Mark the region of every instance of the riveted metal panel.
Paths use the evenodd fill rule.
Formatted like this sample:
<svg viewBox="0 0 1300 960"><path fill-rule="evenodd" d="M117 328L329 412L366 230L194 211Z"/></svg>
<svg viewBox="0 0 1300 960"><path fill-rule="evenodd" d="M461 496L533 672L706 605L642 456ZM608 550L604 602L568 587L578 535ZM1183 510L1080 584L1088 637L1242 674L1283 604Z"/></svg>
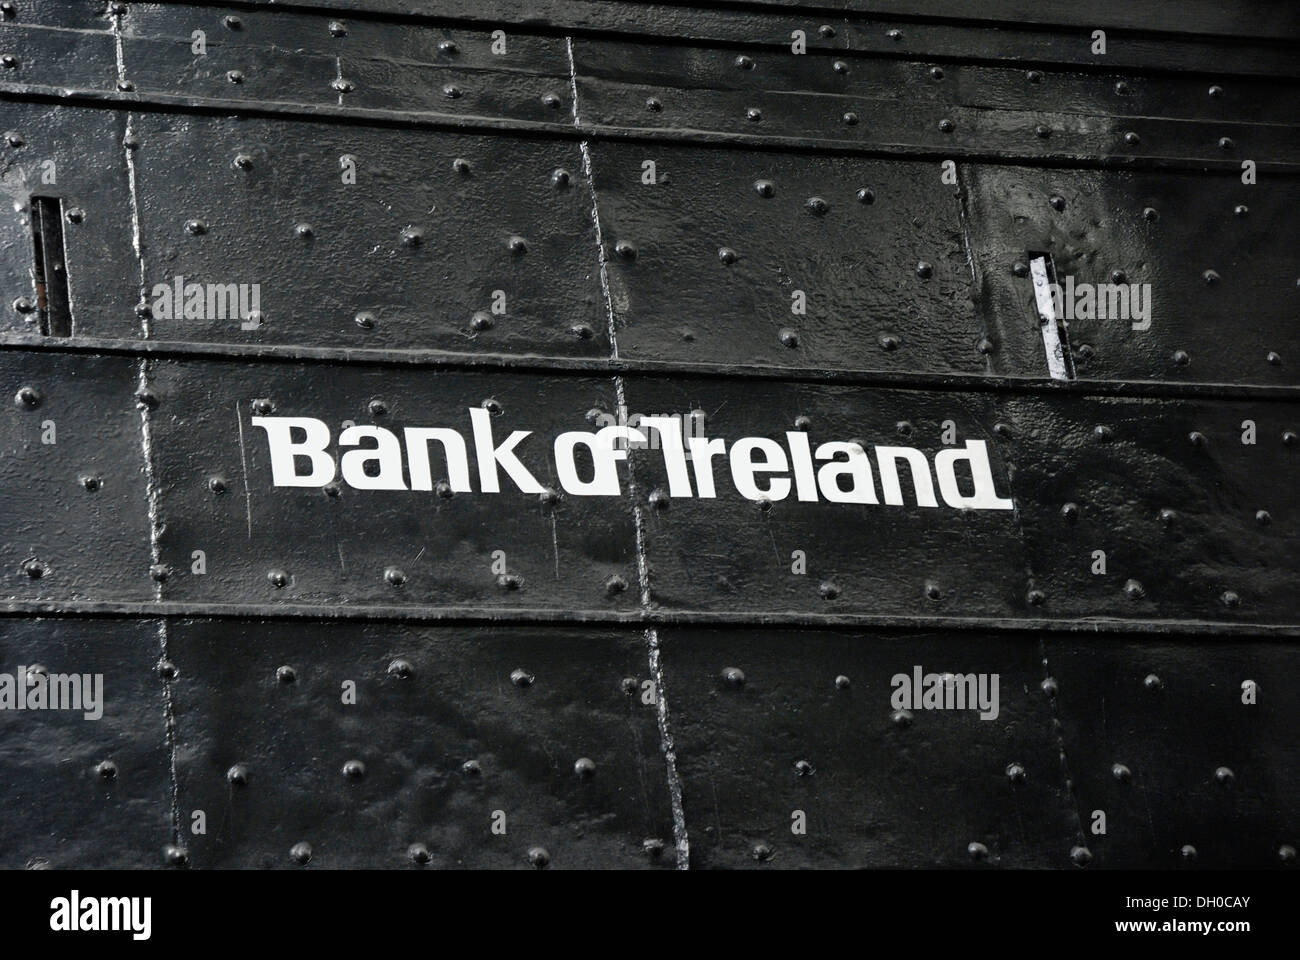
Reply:
<svg viewBox="0 0 1300 960"><path fill-rule="evenodd" d="M1299 666L1294 646L1253 643L1193 643L1176 640L1101 645L1049 638L1044 644L1048 670L1053 676L1065 755L1087 831L1086 844L1097 866L1116 868L1265 868L1284 865L1283 848L1296 844L1300 763L1293 734L1300 719L1294 681ZM1098 810L1105 815L1103 834L1094 831Z"/></svg>
<svg viewBox="0 0 1300 960"><path fill-rule="evenodd" d="M38 25L17 25L0 20L0 40L6 60L0 66L0 83L7 87L28 86L61 87L109 93L117 89L117 62L113 37L101 25L99 29L68 29Z"/></svg>
<svg viewBox="0 0 1300 960"><path fill-rule="evenodd" d="M608 356L590 197L577 145L563 142L507 141L448 134L292 123L274 120L144 115L136 118L138 186L148 288L183 277L193 282L259 284L261 320L166 320L155 314L151 328L156 339L349 347L420 347L447 351ZM177 155L191 158L183 169L175 165Z"/></svg>
<svg viewBox="0 0 1300 960"><path fill-rule="evenodd" d="M673 866L673 823L654 705L643 704L639 685L647 679L644 642L638 633L494 627L427 628L393 624L277 623L240 621L178 622L169 628L169 652L180 674L173 686L178 733L177 770L182 819L204 810L208 832L185 838L195 867L295 867L289 851L302 842L310 846L310 867L414 868L412 845L423 844L428 868L537 866L540 847L552 868ZM355 702L344 703L350 684Z"/></svg>
<svg viewBox="0 0 1300 960"><path fill-rule="evenodd" d="M1014 463L1019 519L1026 537L1030 578L1042 597L1042 608L1057 616L1189 618L1233 622L1295 622L1294 573L1300 561L1300 542L1294 528L1300 506L1294 478L1300 447L1283 441L1284 432L1295 429L1298 410L1290 403L1106 397L1047 403L1017 399L998 405L1014 435L1004 455ZM1097 550L1106 552L1104 566L1098 566Z"/></svg>
<svg viewBox="0 0 1300 960"><path fill-rule="evenodd" d="M661 361L740 363L837 369L983 372L987 363L977 348L984 332L971 300L971 273L963 243L960 206L950 187L940 184L938 165L764 153L747 154L663 146L596 143L591 148L612 301L617 316L620 357ZM645 184L645 162L654 162L657 183Z"/></svg>
<svg viewBox="0 0 1300 960"><path fill-rule="evenodd" d="M468 410L491 400L500 407L492 418L495 444L503 444L514 429L536 432L516 449L519 459L543 485L559 490L549 444L560 431L591 429L584 416L592 407L614 408L613 385L609 380L293 364L171 362L155 363L150 376L159 406L153 413L153 445L163 527L160 539L162 560L169 570L162 597L170 600L502 608L632 610L636 577L630 504L614 497L563 497L554 503L519 490L503 471L500 494L481 494ZM258 411L324 420L336 440L346 423L381 425L400 436L406 427L452 427L466 437L474 494L437 489L449 476L441 448L430 443L432 490L357 490L339 476L329 488L273 487L266 432L250 422ZM206 552L206 574L194 574L194 550ZM618 577L624 589L609 589L610 577Z"/></svg>
<svg viewBox="0 0 1300 960"><path fill-rule="evenodd" d="M733 485L726 456L713 459L717 497L657 500L665 509L646 509L644 532L654 602L669 610L738 611L811 615L848 613L903 617L1008 615L1018 607L1024 576L1017 519L1014 510L962 510L918 506L905 466L899 468L903 505L861 504L799 501L793 488L787 498L773 503L745 500ZM874 389L819 385L702 380L628 382L629 413L686 415L702 409L705 435L726 440L728 451L742 437L768 437L787 447L786 433L806 428L811 450L828 441L858 441L870 452L875 444L917 447L932 459L948 420L956 438L985 440L1000 496L1011 497L1004 449L995 433L991 397L975 394ZM654 449L633 452L640 497L669 487L662 454ZM875 496L880 497L880 473L872 456ZM807 573L797 571L800 550Z"/></svg>
<svg viewBox="0 0 1300 960"><path fill-rule="evenodd" d="M694 867L1045 867L1066 865L1078 825L1052 736L1050 704L1037 687L1042 678L1037 642L1028 636L982 635L977 639L930 633L857 634L808 631L702 631L673 628L659 632L667 692L673 713L675 746ZM894 675L912 676L917 666L925 673L998 673L998 716L983 721L975 710L897 710L891 702ZM803 813L807 833L796 834L796 810Z"/></svg>
<svg viewBox="0 0 1300 960"><path fill-rule="evenodd" d="M1291 178L1262 177L1252 185L1243 184L1240 171L1222 176L1161 173L1074 171L976 165L961 167L968 194L971 248L983 274L983 306L1006 332L1037 330L1038 318L1026 267L1031 251L1051 254L1058 284L1080 291L1074 299L1081 304L1085 284L1143 284L1149 316L1079 318L1068 321L1068 337L1079 378L1093 380L1150 379L1186 383L1297 384L1294 357L1300 353L1300 337L1294 319L1300 273L1300 252L1291 211L1300 203L1300 183ZM1042 369L1041 340L1007 335L992 360L999 371L1017 373Z"/></svg>
<svg viewBox="0 0 1300 960"><path fill-rule="evenodd" d="M0 555L3 566L3 596L10 600L145 600L151 597L149 530L140 419L134 403L140 362L125 358L81 358L0 351L6 400L0 419Z"/></svg>
<svg viewBox="0 0 1300 960"><path fill-rule="evenodd" d="M158 624L148 621L101 621L4 618L0 620L0 671L26 684L31 667L58 690L92 694L94 706L82 699L80 709L14 709L12 702L0 711L0 759L5 771L5 788L0 794L0 865L6 869L159 867L163 864L162 848L172 840L171 793L163 683L156 668L159 658ZM64 682L63 675L89 675L87 684ZM77 705L59 692L59 703Z"/></svg>
<svg viewBox="0 0 1300 960"><path fill-rule="evenodd" d="M4 260L0 273L4 291L0 328L12 333L36 333L39 311L27 308L39 304L33 263L32 196L57 198L63 219L63 249L73 336L132 336L140 327L131 309L138 299L139 267L133 248L133 226L127 164L121 144L127 119L112 112L68 109L44 104L5 103L2 186L6 195L6 209L0 213L0 234Z"/></svg>

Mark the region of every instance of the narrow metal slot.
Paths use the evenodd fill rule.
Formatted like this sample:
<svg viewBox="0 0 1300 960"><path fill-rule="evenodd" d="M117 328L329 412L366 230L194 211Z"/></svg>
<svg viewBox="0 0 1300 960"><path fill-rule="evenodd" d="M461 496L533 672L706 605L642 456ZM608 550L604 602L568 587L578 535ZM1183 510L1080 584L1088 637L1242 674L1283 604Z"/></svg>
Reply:
<svg viewBox="0 0 1300 960"><path fill-rule="evenodd" d="M31 201L31 219L34 247L35 277L40 331L43 336L68 337L72 332L69 287L66 267L62 223L63 212L61 198L32 196Z"/></svg>
<svg viewBox="0 0 1300 960"><path fill-rule="evenodd" d="M1068 331L1059 317L1053 290L1058 290L1054 268L1050 254L1030 252L1030 270L1049 374L1054 380L1074 380L1076 374L1068 343Z"/></svg>

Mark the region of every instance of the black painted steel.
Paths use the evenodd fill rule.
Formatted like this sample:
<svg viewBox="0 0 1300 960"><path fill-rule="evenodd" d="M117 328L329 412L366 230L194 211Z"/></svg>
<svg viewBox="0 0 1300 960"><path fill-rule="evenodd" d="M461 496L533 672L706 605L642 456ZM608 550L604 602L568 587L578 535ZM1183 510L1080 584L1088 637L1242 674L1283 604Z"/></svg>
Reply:
<svg viewBox="0 0 1300 960"><path fill-rule="evenodd" d="M0 384L0 751L11 774L0 796L0 866L186 867L1262 867L1296 860L1294 692L1297 410L1297 20L1293 11L1249 3L768 2L673 4L602 0L206 4L15 1L0 5ZM726 451L674 481L665 447L639 448L611 466L616 489L585 497L559 474L555 437L649 418L683 417L701 439L775 441L792 491L748 497ZM276 485L269 423L278 416L319 422L335 465L350 426L397 443L376 490L354 471L308 486ZM102 674L103 717L14 708L20 678ZM834 502L798 450L857 441L871 465L869 502ZM539 486L487 492L471 424L479 417L498 445L514 430L532 431L517 452ZM469 444L465 483L434 445L427 477L413 464L406 429L450 427ZM1070 294L1036 299L1031 263L1127 312L1099 317ZM895 703L898 678L937 676L939 704ZM997 706L943 701L969 675L973 697L997 677ZM903 448L897 502L886 502L884 447Z"/></svg>

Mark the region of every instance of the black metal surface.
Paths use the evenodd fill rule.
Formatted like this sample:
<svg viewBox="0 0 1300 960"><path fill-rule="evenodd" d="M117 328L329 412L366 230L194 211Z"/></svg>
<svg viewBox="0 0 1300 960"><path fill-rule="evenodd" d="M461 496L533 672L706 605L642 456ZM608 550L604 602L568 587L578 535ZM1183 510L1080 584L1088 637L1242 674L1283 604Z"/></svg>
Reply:
<svg viewBox="0 0 1300 960"><path fill-rule="evenodd" d="M0 370L9 398L0 421L0 674L32 664L105 676L105 718L0 711L0 748L12 776L0 796L0 866L259 867L1257 867L1294 862L1296 570L1296 295L1297 19L1259 4L784 3L659 4L608 0L145 3L17 1L0 5ZM925 459L984 443L997 510L924 505L906 466L896 504L742 494L724 456L715 465L716 498L674 488L663 449L633 449L610 496L578 496L556 472L555 436L658 415L697 415L707 438L862 444L884 500L881 445L914 448ZM427 485L401 456L393 489L275 486L263 417L319 418L337 460L345 426L453 428L470 444L467 490L434 448ZM1034 297L1031 261L1062 283L1150 284L1150 320L1047 317ZM890 680L913 670L999 676L999 714L895 707ZM470 410L489 417L495 444L524 429L519 458L544 489L486 491L474 464Z"/></svg>

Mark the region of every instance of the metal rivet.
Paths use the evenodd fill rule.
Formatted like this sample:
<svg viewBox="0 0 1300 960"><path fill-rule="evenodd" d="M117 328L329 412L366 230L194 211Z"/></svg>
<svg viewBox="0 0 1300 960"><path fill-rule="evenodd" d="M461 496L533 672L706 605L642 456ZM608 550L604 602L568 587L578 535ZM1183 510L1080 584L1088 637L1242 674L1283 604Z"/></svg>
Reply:
<svg viewBox="0 0 1300 960"><path fill-rule="evenodd" d="M165 681L175 681L179 676L179 671L175 664L169 660L163 659L158 662L156 668L159 678Z"/></svg>
<svg viewBox="0 0 1300 960"><path fill-rule="evenodd" d="M448 55L455 55L458 51L458 46L455 41L449 39L445 39L439 42L438 47L439 51Z"/></svg>
<svg viewBox="0 0 1300 960"><path fill-rule="evenodd" d="M423 230L413 226L408 226L401 231L400 239L402 244L408 247L417 247L423 243Z"/></svg>
<svg viewBox="0 0 1300 960"><path fill-rule="evenodd" d="M638 687L637 679L633 677L624 677L620 683L620 687L624 694L630 696L634 695L637 691Z"/></svg>
<svg viewBox="0 0 1300 960"><path fill-rule="evenodd" d="M903 35L902 31L896 28L888 30L886 36L893 40L898 41L903 40Z"/></svg>
<svg viewBox="0 0 1300 960"><path fill-rule="evenodd" d="M517 574L509 573L499 574L496 578L496 583L499 588L509 591L516 591L522 588L523 582L523 578Z"/></svg>
<svg viewBox="0 0 1300 960"><path fill-rule="evenodd" d="M164 564L154 564L150 566L150 574L152 579L159 583L164 583L169 579L171 571L169 567Z"/></svg>
<svg viewBox="0 0 1300 960"><path fill-rule="evenodd" d="M663 107L662 101L655 97L649 97L646 101L646 108L652 112L658 112L662 111Z"/></svg>
<svg viewBox="0 0 1300 960"><path fill-rule="evenodd" d="M1042 71L1034 69L1026 72L1026 80L1031 83L1039 83L1043 79L1043 75Z"/></svg>
<svg viewBox="0 0 1300 960"><path fill-rule="evenodd" d="M794 419L793 424L796 430L803 432L808 432L812 426L811 418L805 415L799 415Z"/></svg>
<svg viewBox="0 0 1300 960"><path fill-rule="evenodd" d="M447 480L440 480L435 483L434 488L435 494L441 499L452 499L456 493Z"/></svg>
<svg viewBox="0 0 1300 960"><path fill-rule="evenodd" d="M311 239L314 235L314 229L309 223L300 223L295 226L295 232L298 237L305 240Z"/></svg>
<svg viewBox="0 0 1300 960"><path fill-rule="evenodd" d="M751 856L757 861L762 862L769 862L774 856L772 849L767 844L759 843L754 845L751 852Z"/></svg>
<svg viewBox="0 0 1300 960"><path fill-rule="evenodd" d="M1219 274L1214 270L1210 269L1205 271L1203 275L1204 282L1208 285L1215 285L1219 282L1220 278Z"/></svg>
<svg viewBox="0 0 1300 960"><path fill-rule="evenodd" d="M1040 124L1035 126L1034 132L1037 137L1042 139L1046 139L1050 137L1051 132L1050 128L1045 125Z"/></svg>
<svg viewBox="0 0 1300 960"><path fill-rule="evenodd" d="M819 27L819 33L821 37L828 39L833 38L836 33L835 29L830 25L824 24Z"/></svg>
<svg viewBox="0 0 1300 960"><path fill-rule="evenodd" d="M595 763L589 758L585 757L581 757L574 763L574 771L577 776L584 779L594 776L596 769Z"/></svg>
<svg viewBox="0 0 1300 960"><path fill-rule="evenodd" d="M301 865L305 865L312 859L312 849L309 843L304 842L300 842L293 845L289 852L290 859Z"/></svg>
<svg viewBox="0 0 1300 960"><path fill-rule="evenodd" d="M0 55L0 62L5 68L14 69L19 66L19 61L17 57L11 54Z"/></svg>
<svg viewBox="0 0 1300 960"><path fill-rule="evenodd" d="M937 66L935 66L930 69L929 73L932 79L936 80L942 80L945 74L942 68Z"/></svg>
<svg viewBox="0 0 1300 960"><path fill-rule="evenodd" d="M914 431L913 425L909 421L904 420L896 422L895 427L896 432L901 436L906 437L910 437Z"/></svg>
<svg viewBox="0 0 1300 960"><path fill-rule="evenodd" d="M267 573L267 579L272 585L278 589L285 587L289 582L289 576L284 570L274 569Z"/></svg>
<svg viewBox="0 0 1300 960"><path fill-rule="evenodd" d="M1268 525L1271 521L1271 514L1266 510L1261 509L1256 512L1255 517L1257 523L1262 526Z"/></svg>
<svg viewBox="0 0 1300 960"><path fill-rule="evenodd" d="M846 690L850 688L851 684L850 678L844 675L838 675L833 682L837 690Z"/></svg>
<svg viewBox="0 0 1300 960"><path fill-rule="evenodd" d="M942 592L938 584L931 582L927 582L924 589L926 597L931 600L936 602L942 599Z"/></svg>
<svg viewBox="0 0 1300 960"><path fill-rule="evenodd" d="M1124 133L1124 140L1127 145L1138 145L1140 142L1140 137L1136 132L1131 131Z"/></svg>
<svg viewBox="0 0 1300 960"><path fill-rule="evenodd" d="M642 847L642 851L652 858L659 858L664 851L665 845L663 840L656 838L648 838L643 841Z"/></svg>
<svg viewBox="0 0 1300 960"><path fill-rule="evenodd" d="M781 342L787 347L792 349L799 346L799 336L797 332L790 328L783 328L780 332L779 337Z"/></svg>
<svg viewBox="0 0 1300 960"><path fill-rule="evenodd" d="M365 766L363 761L352 759L345 762L342 768L342 772L345 777L355 780L362 778L365 773Z"/></svg>
<svg viewBox="0 0 1300 960"><path fill-rule="evenodd" d="M399 658L391 661L386 670L387 674L398 679L408 679L413 676L414 669L411 663L404 659Z"/></svg>
<svg viewBox="0 0 1300 960"><path fill-rule="evenodd" d="M29 409L34 409L40 405L42 398L41 392L29 386L23 386L15 394L15 404L19 407Z"/></svg>
<svg viewBox="0 0 1300 960"><path fill-rule="evenodd" d="M647 500L650 506L654 509L660 511L667 510L670 504L670 499L667 493L660 488L656 488L649 493Z"/></svg>
<svg viewBox="0 0 1300 960"><path fill-rule="evenodd" d="M371 415L376 416L382 416L388 414L388 405L384 400L376 398L368 402L368 409Z"/></svg>
<svg viewBox="0 0 1300 960"><path fill-rule="evenodd" d="M1114 86L1114 92L1119 95L1126 95L1130 89L1129 84L1125 81L1117 81Z"/></svg>
<svg viewBox="0 0 1300 960"><path fill-rule="evenodd" d="M96 766L95 771L100 778L107 780L112 780L116 779L118 773L118 769L115 763L110 760L103 760Z"/></svg>
<svg viewBox="0 0 1300 960"><path fill-rule="evenodd" d="M373 329L376 324L376 319L374 314L368 311L360 311L354 317L354 321L359 328L366 329Z"/></svg>
<svg viewBox="0 0 1300 960"><path fill-rule="evenodd" d="M389 566L384 571L384 578L386 582L392 586L397 587L404 585L407 581L407 575L399 568Z"/></svg>
<svg viewBox="0 0 1300 960"><path fill-rule="evenodd" d="M340 76L331 82L330 86L339 93L351 93L354 89L354 84Z"/></svg>
<svg viewBox="0 0 1300 960"><path fill-rule="evenodd" d="M1150 691L1158 691L1162 689L1163 685L1161 678L1154 674L1149 674L1144 679L1143 684L1146 689Z"/></svg>
<svg viewBox="0 0 1300 960"><path fill-rule="evenodd" d="M718 251L718 257L721 262L728 265L734 263L738 257L737 253L734 249L727 247L721 247Z"/></svg>
<svg viewBox="0 0 1300 960"><path fill-rule="evenodd" d="M472 330L479 332L485 331L494 328L495 322L490 313L481 310L476 312L471 316L470 326Z"/></svg>
<svg viewBox="0 0 1300 960"><path fill-rule="evenodd" d="M1030 589L1026 596L1027 601L1030 605L1037 606L1042 605L1046 599L1046 594L1040 589Z"/></svg>
<svg viewBox="0 0 1300 960"><path fill-rule="evenodd" d="M729 686L733 688L738 688L743 686L746 681L746 675L740 668L734 667L727 667L722 670L721 675L722 680Z"/></svg>
<svg viewBox="0 0 1300 960"><path fill-rule="evenodd" d="M1243 204L1240 204L1234 207L1234 215L1240 218L1247 216L1249 211L1247 206Z"/></svg>
<svg viewBox="0 0 1300 960"><path fill-rule="evenodd" d="M226 77L228 81L233 84L241 84L244 80L244 74L240 71L237 70L227 71Z"/></svg>
<svg viewBox="0 0 1300 960"><path fill-rule="evenodd" d="M912 725L914 718L912 712L906 709L900 709L891 714L891 721L896 726L902 728L907 728Z"/></svg>
<svg viewBox="0 0 1300 960"><path fill-rule="evenodd" d="M747 55L741 54L735 58L734 64L737 68L745 70L750 70L754 69L755 63L753 59Z"/></svg>
<svg viewBox="0 0 1300 960"><path fill-rule="evenodd" d="M1076 503L1068 502L1062 506L1061 511L1062 516L1066 519L1072 521L1078 518L1080 511L1079 507Z"/></svg>
<svg viewBox="0 0 1300 960"><path fill-rule="evenodd" d="M530 848L527 854L528 861L535 867L539 869L545 868L550 862L550 853L544 848L539 846Z"/></svg>
<svg viewBox="0 0 1300 960"><path fill-rule="evenodd" d="M558 109L562 103L561 98L553 92L549 92L542 95L541 100L542 105L550 109Z"/></svg>
<svg viewBox="0 0 1300 960"><path fill-rule="evenodd" d="M1085 866L1092 861L1092 855L1088 848L1081 846L1074 846L1070 852L1070 859L1077 865L1081 867Z"/></svg>
<svg viewBox="0 0 1300 960"><path fill-rule="evenodd" d="M1285 844L1279 847L1278 853L1278 857L1282 862L1289 863L1296 861L1297 852L1295 847L1289 844Z"/></svg>
<svg viewBox="0 0 1300 960"><path fill-rule="evenodd" d="M422 843L415 843L408 846L407 855L409 859L418 864L425 864L431 861L431 855L427 846Z"/></svg>
<svg viewBox="0 0 1300 960"><path fill-rule="evenodd" d="M1179 349L1174 352L1172 356L1172 359L1175 364L1179 366L1185 366L1189 364L1190 360L1190 356L1186 350Z"/></svg>
<svg viewBox="0 0 1300 960"><path fill-rule="evenodd" d="M886 351L894 351L899 347L900 343L898 337L892 334L883 334L878 337L878 343L881 348Z"/></svg>
<svg viewBox="0 0 1300 960"><path fill-rule="evenodd" d="M462 92L459 87L452 84L448 84L443 87L443 94L448 99L457 99L462 96Z"/></svg>
<svg viewBox="0 0 1300 960"><path fill-rule="evenodd" d="M1271 365L1277 366L1281 364L1282 360L1281 355L1274 351L1269 351L1266 355L1266 361Z"/></svg>
<svg viewBox="0 0 1300 960"><path fill-rule="evenodd" d="M1020 763L1010 763L1005 770L1005 774L1009 781L1013 783L1023 783L1026 778L1026 770Z"/></svg>
<svg viewBox="0 0 1300 960"><path fill-rule="evenodd" d="M1040 689L1050 698L1055 698L1059 691L1058 685L1054 678L1049 676L1040 682Z"/></svg>
<svg viewBox="0 0 1300 960"><path fill-rule="evenodd" d="M772 181L766 180L759 180L754 183L754 187L756 191L761 197L768 198L772 197L775 192L775 187Z"/></svg>
<svg viewBox="0 0 1300 960"><path fill-rule="evenodd" d="M1282 434L1281 438L1284 445L1291 446L1295 445L1297 441L1297 433L1292 430L1285 430Z"/></svg>
<svg viewBox="0 0 1300 960"><path fill-rule="evenodd" d="M1173 525L1177 518L1177 514L1175 510L1171 508L1162 508L1159 513L1159 519L1164 526L1169 527Z"/></svg>
<svg viewBox="0 0 1300 960"><path fill-rule="evenodd" d="M863 187L859 189L856 194L857 201L865 205L869 205L873 203L875 198L874 193L871 189Z"/></svg>
<svg viewBox="0 0 1300 960"><path fill-rule="evenodd" d="M482 772L482 768L480 763L475 759L468 759L461 766L462 772L469 776L479 776Z"/></svg>
<svg viewBox="0 0 1300 960"><path fill-rule="evenodd" d="M1188 435L1188 441L1194 446L1203 446L1207 442L1205 437L1200 431L1191 431Z"/></svg>
<svg viewBox="0 0 1300 960"><path fill-rule="evenodd" d="M985 844L978 842L972 842L968 844L967 851L969 855L973 860L982 861L988 858L989 851Z"/></svg>
<svg viewBox="0 0 1300 960"><path fill-rule="evenodd" d="M250 773L248 767L243 764L236 764L227 769L226 778L232 785L242 786L248 784Z"/></svg>
<svg viewBox="0 0 1300 960"><path fill-rule="evenodd" d="M15 131L7 131L5 134L5 141L9 146L17 148L24 146L26 142L24 137L19 133Z"/></svg>
<svg viewBox="0 0 1300 960"><path fill-rule="evenodd" d="M283 684L287 684L295 682L297 676L296 671L292 666L286 665L282 665L276 669L276 677L277 681Z"/></svg>
<svg viewBox="0 0 1300 960"><path fill-rule="evenodd" d="M551 175L551 183L556 189L567 187L571 179L571 175L569 171L563 168L557 168Z"/></svg>
<svg viewBox="0 0 1300 960"><path fill-rule="evenodd" d="M990 340L986 338L982 338L977 342L976 347L978 352L983 355L989 355L993 353L995 349L994 343Z"/></svg>
<svg viewBox="0 0 1300 960"><path fill-rule="evenodd" d="M1240 605L1240 597L1235 591L1227 590L1221 596L1221 602L1227 607L1234 608Z"/></svg>
<svg viewBox="0 0 1300 960"><path fill-rule="evenodd" d="M1215 770L1214 775L1215 781L1222 785L1229 785L1233 783L1235 779L1235 774L1231 769L1225 766L1220 766Z"/></svg>
<svg viewBox="0 0 1300 960"><path fill-rule="evenodd" d="M952 132L955 128L954 124L950 119L944 118L938 122L938 129L942 132L947 133Z"/></svg>
<svg viewBox="0 0 1300 960"><path fill-rule="evenodd" d="M1228 137L1223 137L1218 140L1218 145L1221 149L1228 150L1232 149L1234 147L1234 143L1232 139Z"/></svg>
<svg viewBox="0 0 1300 960"><path fill-rule="evenodd" d="M150 390L140 390L135 394L136 405L138 409L145 410L152 410L157 408L160 402L156 394Z"/></svg>
<svg viewBox="0 0 1300 960"><path fill-rule="evenodd" d="M526 688L532 685L535 681L535 676L521 668L517 668L511 672L510 677L511 682L517 687L522 688Z"/></svg>
<svg viewBox="0 0 1300 960"><path fill-rule="evenodd" d="M275 406L272 400L268 398L256 398L251 402L251 407L254 412L260 415L269 415L275 413Z"/></svg>
<svg viewBox="0 0 1300 960"><path fill-rule="evenodd" d="M847 74L849 69L847 63L842 60L835 60L832 64L833 71L839 74Z"/></svg>
<svg viewBox="0 0 1300 960"><path fill-rule="evenodd" d="M466 159L458 157L452 160L452 167L453 171L459 174L467 176L472 172L471 164Z"/></svg>
<svg viewBox="0 0 1300 960"><path fill-rule="evenodd" d="M189 860L188 850L185 847L173 844L169 844L164 847L163 852L165 860L170 866L184 866L188 864Z"/></svg>
<svg viewBox="0 0 1300 960"><path fill-rule="evenodd" d="M346 36L347 32L346 26L341 21L330 21L328 25L328 29L331 36L338 38Z"/></svg>
<svg viewBox="0 0 1300 960"><path fill-rule="evenodd" d="M1149 222L1153 222L1157 220L1159 215L1157 209L1150 207L1146 207L1143 211L1143 218Z"/></svg>
<svg viewBox="0 0 1300 960"><path fill-rule="evenodd" d="M859 122L859 118L856 112L848 111L842 115L842 121L847 125L851 126L855 125Z"/></svg>
<svg viewBox="0 0 1300 960"><path fill-rule="evenodd" d="M818 593L824 600L833 600L839 597L841 592L839 587L835 584L829 581L824 581L819 584Z"/></svg>
<svg viewBox="0 0 1300 960"><path fill-rule="evenodd" d="M610 595L617 595L626 591L628 586L627 580L616 573L605 578L603 584L605 592Z"/></svg>
<svg viewBox="0 0 1300 960"><path fill-rule="evenodd" d="M819 196L812 196L807 200L806 205L807 209L812 213L818 215L823 215L829 211L829 205L827 201Z"/></svg>
<svg viewBox="0 0 1300 960"><path fill-rule="evenodd" d="M925 261L921 261L916 264L915 272L918 277L922 279L930 279L933 274L933 267L931 263Z"/></svg>
<svg viewBox="0 0 1300 960"><path fill-rule="evenodd" d="M1208 88L1208 95L1215 98L1222 97L1224 92L1223 88L1218 85L1213 85Z"/></svg>
<svg viewBox="0 0 1300 960"><path fill-rule="evenodd" d="M1059 212L1064 210L1066 206L1066 201L1061 195L1052 195L1049 199L1049 203L1051 207Z"/></svg>
<svg viewBox="0 0 1300 960"><path fill-rule="evenodd" d="M794 764L795 770L798 776L803 777L810 776L815 774L815 769L810 762L801 759Z"/></svg>
<svg viewBox="0 0 1300 960"><path fill-rule="evenodd" d="M615 252L617 256L626 261L634 260L637 255L637 249L631 242L624 240L620 240L615 245Z"/></svg>
<svg viewBox="0 0 1300 960"><path fill-rule="evenodd" d="M1109 441L1113 436L1113 429L1107 425L1100 424L1094 427L1093 432L1095 438L1101 441Z"/></svg>
<svg viewBox="0 0 1300 960"><path fill-rule="evenodd" d="M757 108L752 107L747 109L746 114L747 119L752 122L759 122L762 118L762 112Z"/></svg>
<svg viewBox="0 0 1300 960"><path fill-rule="evenodd" d="M200 219L190 219L185 224L185 230L192 235L201 235L206 233L208 229L207 223Z"/></svg>
<svg viewBox="0 0 1300 960"><path fill-rule="evenodd" d="M1126 765L1119 763L1114 763L1111 769L1111 773L1115 780L1125 783L1130 782L1131 778L1131 771Z"/></svg>

